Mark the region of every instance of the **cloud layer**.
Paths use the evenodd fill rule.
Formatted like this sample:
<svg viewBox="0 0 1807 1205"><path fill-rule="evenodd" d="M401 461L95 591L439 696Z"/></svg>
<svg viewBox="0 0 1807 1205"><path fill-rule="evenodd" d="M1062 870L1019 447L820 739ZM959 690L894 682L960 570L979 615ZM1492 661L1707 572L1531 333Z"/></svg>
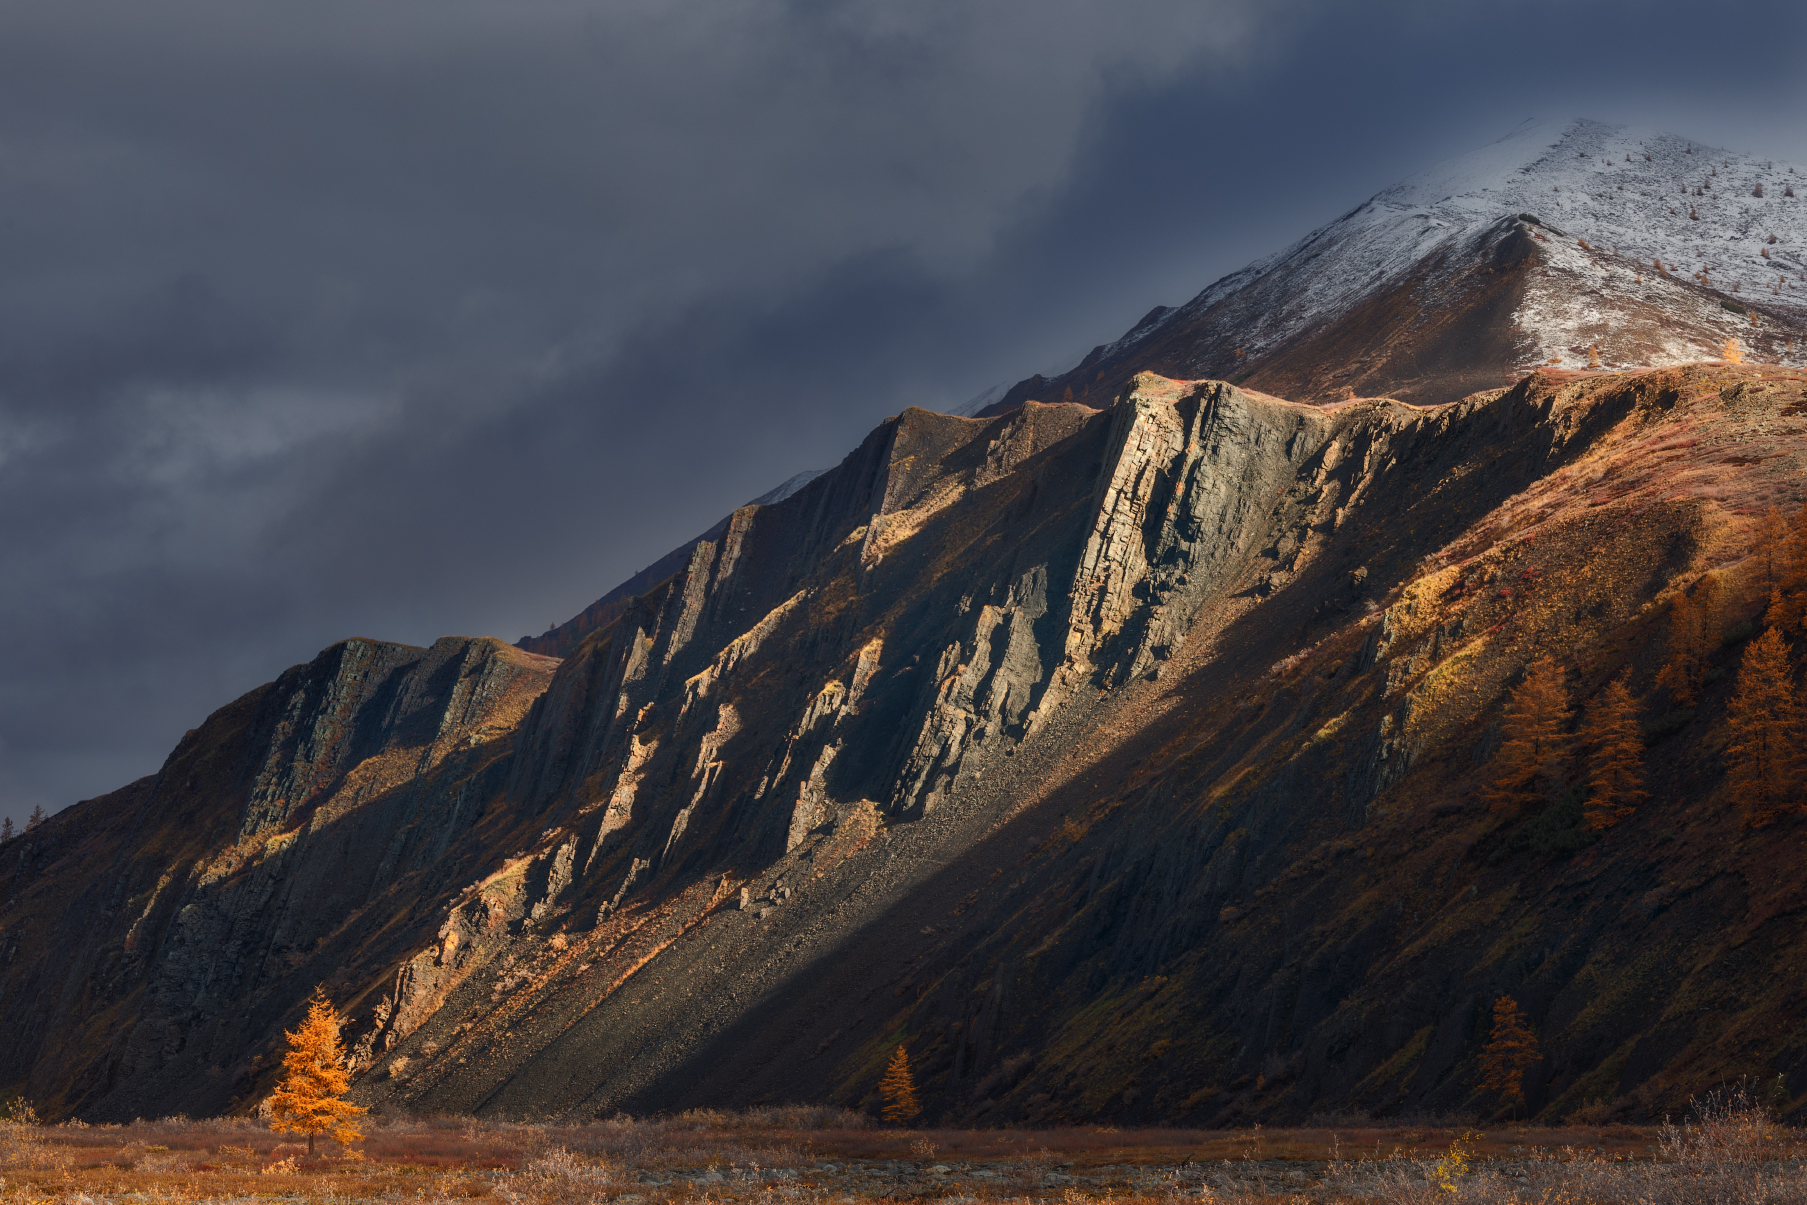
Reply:
<svg viewBox="0 0 1807 1205"><path fill-rule="evenodd" d="M832 464L878 420L910 404L948 407L993 384L1054 367L1424 165L1493 137L1531 113L1656 122L1705 141L1807 159L1800 91L1762 49L1802 45L1802 16L1784 4L1739 6L1677 47L1694 9L1135 1L578 3L573 0L373 0L282 6L219 0L23 0L0 23L0 615L15 642L0 688L0 812L60 807L154 770L179 734L235 695L348 634L422 642L444 633L519 635L563 618L735 505L801 469Z"/></svg>

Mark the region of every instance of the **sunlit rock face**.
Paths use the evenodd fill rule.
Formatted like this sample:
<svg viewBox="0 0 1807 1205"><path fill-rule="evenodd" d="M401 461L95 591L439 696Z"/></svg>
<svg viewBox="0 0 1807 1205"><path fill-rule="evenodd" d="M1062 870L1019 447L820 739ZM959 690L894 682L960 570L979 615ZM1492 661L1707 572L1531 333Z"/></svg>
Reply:
<svg viewBox="0 0 1807 1205"><path fill-rule="evenodd" d="M1635 272L1563 226L1595 210L1496 213L1492 174L1429 201L1424 180L1391 192L1262 269L1087 361L1071 402L1022 398L980 419L911 410L881 425L837 467L747 507L547 639L563 659L472 637L423 649L349 639L206 718L152 777L66 810L0 850L1 1080L53 1115L100 1119L252 1109L271 1088L282 1034L317 983L344 1009L359 1099L387 1109L569 1116L790 1100L867 1104L893 1048L907 1042L930 1119L949 1123L1296 1120L1318 1111L1468 1109L1485 1010L1510 993L1536 1023L1546 1057L1530 1077L1530 1107L1556 1116L1598 1098L1628 1118L1675 1110L1693 1091L1756 1065L1795 1074L1782 1026L1803 931L1793 924L1788 826L1746 831L1722 786L1725 700L1778 566L1756 534L1765 512L1802 505L1807 401L1789 304L1729 309L1718 279ZM1582 830L1575 788L1520 816L1481 805L1507 691L1542 657L1556 659L1578 710L1621 674L1645 703L1649 801L1606 834ZM1622 132L1582 125L1518 165L1531 181L1626 181L1682 144L1625 161ZM1671 599L1684 589L1724 637L1700 702L1682 710L1658 687ZM1599 371L1552 352L1550 304L1594 296L1626 343L1588 336ZM1245 323L1220 374L1147 372L1150 358L1216 355L1212 323ZM1735 336L1749 361L1612 370L1623 359L1697 356Z"/></svg>

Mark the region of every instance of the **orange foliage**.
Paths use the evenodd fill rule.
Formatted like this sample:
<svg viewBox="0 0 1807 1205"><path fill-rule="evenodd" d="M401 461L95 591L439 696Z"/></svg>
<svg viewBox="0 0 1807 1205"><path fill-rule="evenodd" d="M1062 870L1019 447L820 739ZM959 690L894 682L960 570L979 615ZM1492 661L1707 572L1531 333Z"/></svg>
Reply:
<svg viewBox="0 0 1807 1205"><path fill-rule="evenodd" d="M1649 796L1645 790L1642 762L1643 746L1636 702L1621 676L1607 685L1588 710L1582 734L1583 743L1591 747L1587 762L1587 784L1590 795L1584 809L1584 821L1588 829L1605 830L1631 814L1639 801Z"/></svg>
<svg viewBox="0 0 1807 1205"><path fill-rule="evenodd" d="M359 1140L363 1136L350 1120L369 1111L342 1098L350 1086L339 1035L342 1019L317 988L304 1023L295 1031L285 1033L291 1048L284 1058L285 1077L271 1098L272 1119L269 1126L275 1131L307 1134L309 1156L314 1153L315 1135L330 1131L341 1144Z"/></svg>
<svg viewBox="0 0 1807 1205"><path fill-rule="evenodd" d="M886 1073L879 1086L879 1093L885 1102L881 1114L885 1121L904 1123L918 1115L921 1111L905 1047L900 1045L894 1053L888 1065Z"/></svg>
<svg viewBox="0 0 1807 1205"><path fill-rule="evenodd" d="M1758 554L1765 557L1775 589L1766 621L1788 636L1800 630L1807 611L1807 504L1804 504L1791 525L1783 523L1773 509L1758 530Z"/></svg>
<svg viewBox="0 0 1807 1205"><path fill-rule="evenodd" d="M1561 671L1551 659L1544 658L1531 666L1523 682L1514 689L1506 706L1503 741L1495 757L1495 777L1484 793L1492 810L1515 812L1558 785L1570 741L1564 731L1571 705Z"/></svg>
<svg viewBox="0 0 1807 1205"><path fill-rule="evenodd" d="M1717 610L1715 582L1709 575L1696 589L1697 598L1690 598L1686 592L1677 593L1671 601L1667 660L1656 678L1656 686L1667 688L1671 702L1678 707L1688 707L1694 704L1708 667L1707 659L1712 647L1712 627Z"/></svg>
<svg viewBox="0 0 1807 1205"><path fill-rule="evenodd" d="M1793 684L1787 644L1773 625L1748 647L1742 660L1736 690L1726 709L1730 737L1725 752L1728 786L1733 802L1743 810L1747 825L1755 828L1771 821L1787 806L1796 805L1795 795L1801 778L1800 740L1803 734L1803 711Z"/></svg>
<svg viewBox="0 0 1807 1205"><path fill-rule="evenodd" d="M1495 1001L1491 1037L1483 1050L1481 1061L1482 1078L1480 1090L1499 1092L1502 1102L1524 1103L1522 1078L1525 1071L1543 1059L1535 1036L1526 1018L1513 998L1502 995Z"/></svg>

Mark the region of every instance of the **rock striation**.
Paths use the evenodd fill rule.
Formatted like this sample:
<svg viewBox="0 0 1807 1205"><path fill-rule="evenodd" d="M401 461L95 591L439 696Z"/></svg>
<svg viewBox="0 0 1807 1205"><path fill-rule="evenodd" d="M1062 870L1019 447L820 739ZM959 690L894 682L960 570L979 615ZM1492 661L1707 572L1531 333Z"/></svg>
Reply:
<svg viewBox="0 0 1807 1205"><path fill-rule="evenodd" d="M1766 298L1725 291L1726 268L1673 269L1705 229L1751 265L1797 264L1807 225L1777 197L1698 197L1699 217L1667 213L1665 173L1695 161L1691 145L1574 122L1426 174L1176 310L1161 309L1054 383L1035 378L976 419L912 409L882 424L839 465L748 504L563 626L520 644L452 637L425 648L349 639L223 708L185 736L158 774L70 808L0 847L0 1091L87 1120L254 1110L273 1085L281 1037L318 984L345 1010L358 1097L376 1108L543 1117L806 1100L868 1105L890 1051L907 1041L930 1118L951 1124L1299 1120L1318 1110L1483 1110L1475 1069L1490 1001L1509 993L1535 1022L1546 1058L1528 1077L1531 1111L1556 1118L1597 1099L1616 1117L1653 1118L1730 1075L1759 1073L1807 1096L1807 1061L1789 1038L1807 929L1799 919L1794 820L1751 828L1724 789L1725 699L1784 567L1774 523L1807 502L1806 313L1784 277ZM1483 806L1506 692L1546 656L1581 709L1618 678L1642 700L1650 799L1609 832L1582 825L1584 741L1560 790L1519 814ZM1700 698L1679 700L1660 675L1679 594L1706 623ZM1733 333L1761 364L1702 360ZM1726 158L1724 179L1747 183L1758 162ZM1580 370L1577 347L1619 368Z"/></svg>
<svg viewBox="0 0 1807 1205"><path fill-rule="evenodd" d="M776 504L749 506L561 661L488 640L445 639L428 649L348 640L207 718L153 777L70 809L0 850L0 1022L25 1037L0 1054L0 1078L57 1113L95 1119L253 1108L272 1080L280 1031L318 982L346 1009L360 1097L380 1107L543 1116L796 1099L866 1100L899 1033L908 1036L933 1111L959 1121L1287 1117L1324 1107L1453 1107L1467 1098L1475 1019L1491 991L1516 991L1546 1027L1541 1102L1567 1108L1587 1092L1652 1110L1716 1072L1698 1023L1629 995L1588 996L1644 957L1637 933L1691 889L1639 884L1720 881L1651 834L1725 822L1698 770L1677 777L1656 814L1591 845L1558 816L1508 823L1471 802L1503 691L1534 654L1565 657L1583 693L1620 671L1650 677L1663 600L1717 564L1727 608L1759 592L1741 552L1755 514L1801 493L1803 374L1714 364L1647 374L1546 374L1441 407L1377 400L1309 407L1217 382L1138 376L1110 409L1033 403L981 420L911 410L884 424L840 465ZM1743 896L1692 902L1684 936L1759 924L1756 847L1713 874L1746 875ZM1615 912L1591 884L1640 902ZM1757 1005L1728 1022L1756 1033Z"/></svg>

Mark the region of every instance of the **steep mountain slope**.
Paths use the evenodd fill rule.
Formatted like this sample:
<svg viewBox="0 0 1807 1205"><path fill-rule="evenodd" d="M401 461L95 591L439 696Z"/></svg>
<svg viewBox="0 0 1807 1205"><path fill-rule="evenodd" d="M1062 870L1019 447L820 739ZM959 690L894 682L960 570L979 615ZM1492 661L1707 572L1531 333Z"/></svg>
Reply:
<svg viewBox="0 0 1807 1205"><path fill-rule="evenodd" d="M1560 1109L1596 1094L1652 1110L1728 1070L1793 1068L1773 971L1799 954L1798 890L1774 873L1800 838L1792 825L1748 835L1716 800L1712 705L1651 758L1661 790L1637 819L1586 849L1566 811L1502 820L1472 802L1501 691L1534 653L1562 655L1581 696L1627 665L1646 690L1665 598L1716 564L1726 623L1761 606L1757 563L1741 560L1753 511L1802 493L1804 374L1710 365L1641 375L1538 374L1515 388L1428 410L1385 401L1321 408L1148 376L1110 412L1038 404L986 421L907 412L792 500L744 510L674 578L558 665L488 642L446 641L428 651L350 642L210 718L152 780L71 810L4 851L6 981L7 1081L58 1109L96 1117L247 1106L268 1082L278 1026L316 980L348 1006L364 1098L417 1109L579 1113L787 1097L863 1100L890 1046L909 1040L935 1114L951 1118L1295 1116L1313 1107L1444 1107L1467 1096L1481 1002L1503 989L1527 1002L1551 1055L1533 1100Z"/></svg>
<svg viewBox="0 0 1807 1205"><path fill-rule="evenodd" d="M347 1010L359 1097L383 1108L581 1115L784 1099L867 1102L890 1050L909 1044L931 1116L952 1121L1297 1118L1315 1109L1467 1107L1486 1002L1507 991L1527 1007L1549 1057L1531 1077L1531 1106L1557 1114L1596 1096L1646 1116L1729 1073L1762 1072L1807 1093L1807 1060L1787 1024L1803 942L1797 820L1748 830L1721 787L1724 699L1744 634L1762 620L1774 556L1750 557L1759 516L1807 498L1807 371L1712 361L1615 373L1546 368L1436 406L1379 397L1309 405L1252 387L1265 378L1310 383L1357 362L1445 389L1480 372L1474 346L1519 349L1529 315L1586 285L1625 316L1661 354L1795 321L1781 304L1754 329L1699 281L1627 282L1540 217L1497 214L1489 165L1419 181L1196 308L1095 361L1125 375L1109 407L1029 400L979 419L908 410L794 493L750 506L553 636L562 661L488 640L446 639L427 649L348 640L207 718L153 777L69 809L0 849L0 1077L49 1113L97 1119L252 1108L272 1083L280 1033L318 982ZM1575 790L1515 816L1481 808L1505 691L1539 657L1556 657L1578 702L1622 672L1645 703L1652 799L1598 839L1579 828ZM1656 684L1673 598L1684 589L1728 636L1703 701L1684 712ZM1245 385L1129 371L1135 357L1232 318L1250 331ZM1618 134L1585 125L1562 132L1559 150L1616 151ZM1509 144L1528 180L1586 175Z"/></svg>
<svg viewBox="0 0 1807 1205"><path fill-rule="evenodd" d="M1627 377L1540 374L1509 393L1396 419L1355 502L1321 511L1335 530L1277 594L1180 660L1173 684L1132 683L1099 709L1087 744L1034 803L672 1077L660 1105L803 1095L820 1075L843 1100L869 1102L886 1053L906 1039L944 1121L1298 1120L1320 1109L1451 1110L1492 1104L1474 1089L1491 1000L1509 992L1534 1018L1547 1059L1530 1076L1531 1106L1555 1117L1597 1098L1627 1117L1655 1117L1729 1076L1784 1077L1790 1108L1807 1089L1798 964L1807 951L1807 893L1793 869L1803 854L1800 818L1753 830L1723 793L1724 706L1750 620L1760 621L1772 566L1749 521L1770 506L1801 504L1807 375L1692 368ZM1557 656L1578 705L1622 672L1646 704L1650 801L1605 835L1582 830L1578 794L1517 816L1488 812L1476 789L1488 779L1502 692L1533 657ZM1698 708L1676 711L1654 680L1667 643L1667 603L1685 589L1727 636ZM1357 556L1378 609L1311 642L1312 621ZM1472 524L1444 509L1489 486L1513 495Z"/></svg>
<svg viewBox="0 0 1807 1205"><path fill-rule="evenodd" d="M1729 336L1757 360L1799 366L1807 358L1807 169L1700 146L1675 136L1584 121L1529 123L1497 142L1396 185L1291 247L1214 283L1181 308L1156 307L1122 338L1095 349L1066 374L1023 380L977 413L1004 414L1028 399L1106 407L1143 370L1177 378L1220 378L1293 400L1319 403L1385 395L1418 404L1438 404L1511 383L1539 366L1654 367L1719 356ZM693 540L618 586L571 620L518 646L547 655L566 656L582 637L614 620L627 601L677 573L696 544ZM755 502L780 501L795 480Z"/></svg>
<svg viewBox="0 0 1807 1205"><path fill-rule="evenodd" d="M532 822L484 811L496 795L498 758L557 663L487 640L444 639L429 650L351 639L223 708L187 734L158 774L61 813L0 849L1 1023L12 1038L0 1048L0 1081L57 1111L112 1117L217 1111L246 1102L256 1074L274 1067L270 1039L316 982L338 991L413 951L421 909L455 886L463 858L488 863L490 846Z"/></svg>
<svg viewBox="0 0 1807 1205"><path fill-rule="evenodd" d="M1222 377L1304 402L1386 394L1421 404L1451 401L1479 389L1502 386L1539 365L1587 366L1593 346L1605 367L1652 367L1714 356L1731 334L1768 363L1807 363L1807 199L1807 178L1798 167L1704 147L1658 132L1576 121L1529 124L1498 142L1395 186L1293 246L1224 278L1178 309L1158 307L1121 339L1096 349L1066 375L1022 381L990 409L996 413L1029 398L1107 405L1138 371L1178 377Z"/></svg>

